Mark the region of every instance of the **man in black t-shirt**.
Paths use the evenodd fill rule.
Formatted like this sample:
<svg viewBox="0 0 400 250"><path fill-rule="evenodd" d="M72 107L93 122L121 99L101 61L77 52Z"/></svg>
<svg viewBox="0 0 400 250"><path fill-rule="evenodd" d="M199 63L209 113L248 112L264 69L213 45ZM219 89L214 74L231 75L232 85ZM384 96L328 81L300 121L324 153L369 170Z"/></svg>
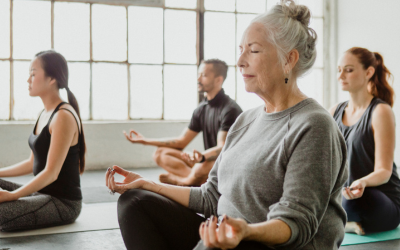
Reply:
<svg viewBox="0 0 400 250"><path fill-rule="evenodd" d="M199 104L193 113L189 126L183 132L181 136L174 139L165 140L159 139L147 139L137 132L131 129L129 136L124 132L127 139L133 143L139 143L158 147L153 157L156 163L161 167L165 169L168 173L160 175L160 182L177 185L192 186L198 186L206 181L209 173L221 151L225 143L228 130L242 111L238 104L223 92L222 85L227 75L228 66L223 61L216 59L211 59L202 62L199 68L198 83L198 90L205 92L205 100ZM195 137L201 130L203 133L203 137L205 152L200 152L195 149L191 155L182 151Z"/></svg>

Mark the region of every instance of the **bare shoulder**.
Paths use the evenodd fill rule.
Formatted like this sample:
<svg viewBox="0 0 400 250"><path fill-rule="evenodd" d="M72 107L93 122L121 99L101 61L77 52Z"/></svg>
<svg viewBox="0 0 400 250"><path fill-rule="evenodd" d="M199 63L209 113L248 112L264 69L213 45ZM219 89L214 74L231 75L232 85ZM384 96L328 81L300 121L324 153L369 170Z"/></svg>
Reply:
<svg viewBox="0 0 400 250"><path fill-rule="evenodd" d="M58 111L54 116L51 122L50 127L53 125L59 126L64 128L71 129L71 128L76 129L78 125L80 129L80 121L78 116L76 112L71 105L67 104L63 104ZM77 123L78 120L78 124Z"/></svg>
<svg viewBox="0 0 400 250"><path fill-rule="evenodd" d="M388 104L384 103L381 103L377 105L373 112L372 117L372 122L373 124L386 123L392 121L393 121L394 124L394 114L392 109Z"/></svg>

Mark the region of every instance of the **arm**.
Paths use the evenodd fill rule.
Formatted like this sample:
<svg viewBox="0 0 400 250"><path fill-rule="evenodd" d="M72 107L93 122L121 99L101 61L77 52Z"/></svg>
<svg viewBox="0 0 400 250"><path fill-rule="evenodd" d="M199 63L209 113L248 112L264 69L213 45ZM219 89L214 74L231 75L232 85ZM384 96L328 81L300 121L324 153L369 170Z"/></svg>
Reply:
<svg viewBox="0 0 400 250"><path fill-rule="evenodd" d="M188 128L185 128L181 135L178 137L174 139L148 139L146 138L142 135L134 130L130 130L130 135L128 136L125 131L123 132L127 139L133 143L139 143L145 145L149 145L159 147L168 147L178 149L182 149L186 147L195 137L198 133ZM136 135L136 137L135 138L132 134Z"/></svg>
<svg viewBox="0 0 400 250"><path fill-rule="evenodd" d="M32 173L33 169L33 163L34 157L32 151L28 159L14 165L0 169L0 177L12 177L26 175Z"/></svg>
<svg viewBox="0 0 400 250"><path fill-rule="evenodd" d="M36 192L52 183L57 179L70 147L74 137L75 133L78 133L76 122L73 116L67 111L60 110L54 117L50 125L51 139L47 160L47 163L45 168L29 182L15 191L11 192L14 196L15 199L26 196L35 192Z"/></svg>
<svg viewBox="0 0 400 250"><path fill-rule="evenodd" d="M192 164L199 163L200 163L204 155L206 161L215 161L218 157L221 152L223 147L225 144L226 139L228 131L219 131L217 135L217 145L214 147L208 149L202 153L196 150L194 150L193 155L189 155L188 153L182 153L182 158Z"/></svg>
<svg viewBox="0 0 400 250"><path fill-rule="evenodd" d="M375 159L374 172L369 175L362 178L366 183L366 186L378 186L384 184L388 182L392 174L393 162L394 158L395 138L395 120L393 112L389 105L383 104L379 104L375 109L372 118L372 128L374 133L375 149Z"/></svg>
<svg viewBox="0 0 400 250"><path fill-rule="evenodd" d="M346 179L345 162L346 162L344 141L340 139L338 131L330 118L324 115L323 117L310 117L308 122L297 122L297 126L290 132L285 140L285 148L287 160L286 171L283 184L283 193L281 199L270 207L270 211L267 216L267 221L253 224L248 224L242 219L229 218L221 222L217 230L215 218L204 224L199 229L201 237L205 245L209 247L216 247L224 249L230 249L235 247L243 240L257 241L269 246L286 249L300 249L309 243L312 238L318 232L319 226L332 199L332 193L340 194L341 188ZM335 201L340 205L338 194Z"/></svg>
<svg viewBox="0 0 400 250"><path fill-rule="evenodd" d="M212 216L208 222L203 222L200 227L199 232L205 246L212 248L231 249L236 247L242 240L247 241L256 241L264 244L268 246L280 245L288 241L291 236L291 229L287 224L279 220L272 220L260 223L248 224L245 220L232 218L225 215L218 226L216 217Z"/></svg>
<svg viewBox="0 0 400 250"><path fill-rule="evenodd" d="M105 179L106 185L110 190L121 194L130 189L142 189L157 193L177 202L186 207L190 208L196 212L205 214L207 217L217 214L217 208L218 200L220 195L217 189L217 176L218 168L217 166L220 158L219 157L212 170L211 169L209 180L199 188L194 188L174 186L166 184L160 184L144 178L137 174L123 169L117 166L114 166L106 171ZM121 182L115 182L114 177L115 172L125 177L125 179Z"/></svg>
<svg viewBox="0 0 400 250"><path fill-rule="evenodd" d="M152 192L157 193L177 202L182 205L188 208L190 192L190 187L182 187L165 184L161 184L148 180L137 174L126 170L117 166L113 166L113 169L109 168L106 173L106 185L109 189L121 194L130 189L140 189L147 190ZM121 182L115 182L114 177L115 172L125 177L125 179Z"/></svg>
<svg viewBox="0 0 400 250"><path fill-rule="evenodd" d="M374 134L375 150L375 160L374 171L368 175L353 182L350 186L351 190L349 189L344 190L343 194L345 195L346 199L353 199L360 198L363 194L365 187L373 187L382 185L388 182L392 174L395 143L395 120L393 112L390 106L385 104L379 104L375 109L372 116L372 129Z"/></svg>
<svg viewBox="0 0 400 250"><path fill-rule="evenodd" d="M346 179L347 173L345 170L346 156L345 144L336 127L332 120L325 116L311 116L301 125L294 127L291 133L285 141L286 146L285 148L287 160L286 171L283 186L283 194L279 201L270 207L270 211L267 216L268 221L273 220L281 220L289 226L291 231L291 235L288 241L276 247L284 248L299 249L307 245L318 231L330 203L340 204L339 194ZM340 224L332 223L332 231L341 230ZM338 215L328 219L338 222L344 220Z"/></svg>
<svg viewBox="0 0 400 250"><path fill-rule="evenodd" d="M222 114L221 123L217 137L217 146L210 148L202 153L195 150L192 156L187 155L189 154L182 155L187 161L192 163L192 164L201 162L203 155L206 161L215 161L218 157L225 143L228 132L231 127L235 122L238 117L242 112L242 110L231 106ZM194 126L197 123L192 119L191 125L196 129L200 129Z"/></svg>

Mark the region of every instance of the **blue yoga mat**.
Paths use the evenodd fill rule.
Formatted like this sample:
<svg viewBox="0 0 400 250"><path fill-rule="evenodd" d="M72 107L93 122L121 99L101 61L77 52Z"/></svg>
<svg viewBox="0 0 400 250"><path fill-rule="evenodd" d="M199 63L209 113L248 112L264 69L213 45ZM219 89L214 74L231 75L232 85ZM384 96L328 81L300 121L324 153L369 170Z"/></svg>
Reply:
<svg viewBox="0 0 400 250"><path fill-rule="evenodd" d="M355 234L346 233L343 241L342 246L351 245L362 244L376 242L400 239L400 227L397 227L399 228L393 230L384 232L367 234L363 236L362 236Z"/></svg>

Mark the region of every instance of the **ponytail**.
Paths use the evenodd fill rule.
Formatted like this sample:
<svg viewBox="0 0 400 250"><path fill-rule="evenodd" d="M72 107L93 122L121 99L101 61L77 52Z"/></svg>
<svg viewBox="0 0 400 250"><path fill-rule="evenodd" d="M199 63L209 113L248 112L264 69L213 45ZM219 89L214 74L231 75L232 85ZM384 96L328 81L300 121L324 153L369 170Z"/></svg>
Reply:
<svg viewBox="0 0 400 250"><path fill-rule="evenodd" d="M79 160L80 158L79 165L79 169L81 174L83 174L85 166L85 156L86 148L84 132L82 122L80 115L80 112L78 103L74 95L67 86L66 89L68 97L68 100L69 104L73 107L77 114L79 118L80 125L81 131L80 129L79 144L79 150L80 148L79 155Z"/></svg>
<svg viewBox="0 0 400 250"><path fill-rule="evenodd" d="M78 103L74 95L70 90L68 86L68 67L67 62L61 54L56 52L52 50L42 51L35 55L35 57L40 59L43 68L47 76L51 77L56 79L59 89L65 88L67 92L69 104L73 107L79 118L80 126L79 147L79 170L81 174L84 172L85 164L85 157L86 147L84 134L80 112Z"/></svg>
<svg viewBox="0 0 400 250"><path fill-rule="evenodd" d="M389 79L392 79L392 75L390 71L386 67L383 61L383 57L379 53L375 52L371 52L364 48L354 47L346 51L356 56L361 64L362 64L364 69L366 69L372 66L375 70L374 75L370 78L371 87L369 90L372 95L379 98L393 107L394 101L394 91L392 87L389 83Z"/></svg>
<svg viewBox="0 0 400 250"><path fill-rule="evenodd" d="M386 67L383 62L383 58L382 57L379 53L375 52L374 53L376 59L375 66L375 72L371 79L371 94L381 99L387 103L392 107L393 107L394 100L394 92L393 88L389 85L388 79L392 78L392 74L391 73Z"/></svg>

